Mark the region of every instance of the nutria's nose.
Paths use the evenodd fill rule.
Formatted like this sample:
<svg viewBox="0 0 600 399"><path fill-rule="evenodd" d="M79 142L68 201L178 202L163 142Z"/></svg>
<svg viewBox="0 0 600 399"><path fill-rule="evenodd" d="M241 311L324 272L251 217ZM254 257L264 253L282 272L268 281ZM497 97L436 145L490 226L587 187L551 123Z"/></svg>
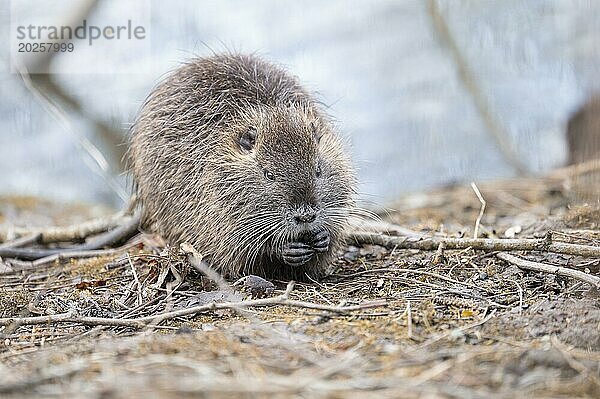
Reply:
<svg viewBox="0 0 600 399"><path fill-rule="evenodd" d="M297 211L296 211L294 215L294 219L297 224L308 223L309 223L313 222L316 218L316 212L312 209L302 208Z"/></svg>

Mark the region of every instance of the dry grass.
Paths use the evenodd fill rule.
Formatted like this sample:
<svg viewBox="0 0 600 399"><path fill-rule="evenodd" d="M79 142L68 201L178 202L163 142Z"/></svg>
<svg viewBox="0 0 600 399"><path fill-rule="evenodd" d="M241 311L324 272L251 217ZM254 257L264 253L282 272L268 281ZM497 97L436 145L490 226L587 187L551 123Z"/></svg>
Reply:
<svg viewBox="0 0 600 399"><path fill-rule="evenodd" d="M211 310L198 315L174 318L142 329L119 326L90 326L75 322L32 325L10 324L0 331L0 396L17 397L44 395L63 397L327 397L433 397L598 397L600 393L600 311L597 291L580 282L548 274L525 272L488 253L469 249L436 253L413 250L388 250L378 246L348 247L338 260L335 274L319 282L296 284L289 299L332 306L352 306L383 299L384 306L338 313L277 305L252 308ZM69 312L82 317L127 318L142 317L219 300L234 301L249 295L245 292L227 293L191 268L185 256L160 250L159 241L149 236L125 255L61 262L19 271L19 265L6 266L0 277L0 317L28 317ZM483 236L494 237L521 230L517 237L542 237L550 228L556 241L600 246L597 208L581 206L569 207L570 197L554 181L516 181L477 185L488 206L478 229ZM442 232L450 236L471 236L481 203L468 184L407 198L385 214L388 219L417 231ZM528 259L600 274L600 259L534 252L520 254ZM280 295L287 283L274 282ZM35 206L28 202L27 212L34 212Z"/></svg>

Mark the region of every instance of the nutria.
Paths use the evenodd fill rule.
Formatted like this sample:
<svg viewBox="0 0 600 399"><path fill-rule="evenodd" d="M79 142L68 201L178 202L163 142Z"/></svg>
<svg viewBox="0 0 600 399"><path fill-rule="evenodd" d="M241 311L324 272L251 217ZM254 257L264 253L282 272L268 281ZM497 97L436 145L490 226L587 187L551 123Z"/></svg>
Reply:
<svg viewBox="0 0 600 399"><path fill-rule="evenodd" d="M571 188L570 193L574 195L574 200L578 202L596 203L600 203L600 171L593 167L593 162L600 160L600 93L597 93L586 101L576 113L572 115L568 121L567 128L568 158L568 164L590 163L591 169L585 171L585 167L571 176L570 183Z"/></svg>
<svg viewBox="0 0 600 399"><path fill-rule="evenodd" d="M201 252L213 267L230 277L253 274L274 278L318 278L328 273L333 254L343 242L344 231L352 208L355 182L354 174L342 143L322 105L289 74L280 67L255 56L227 54L193 59L176 70L154 89L142 107L132 129L128 156L144 224L157 232L172 245L188 242Z"/></svg>
<svg viewBox="0 0 600 399"><path fill-rule="evenodd" d="M568 157L568 164L575 164L590 161L596 159L600 159L600 94L596 94L587 101L575 114L570 117L567 127Z"/></svg>

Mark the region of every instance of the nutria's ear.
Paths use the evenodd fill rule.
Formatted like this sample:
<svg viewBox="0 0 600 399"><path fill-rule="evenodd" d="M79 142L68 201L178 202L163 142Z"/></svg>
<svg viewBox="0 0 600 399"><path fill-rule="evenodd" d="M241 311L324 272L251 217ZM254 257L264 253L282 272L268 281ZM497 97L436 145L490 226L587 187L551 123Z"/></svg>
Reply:
<svg viewBox="0 0 600 399"><path fill-rule="evenodd" d="M247 151L251 151L252 150L254 146L256 141L257 131L255 127L249 127L242 135L239 140L239 144L242 149Z"/></svg>

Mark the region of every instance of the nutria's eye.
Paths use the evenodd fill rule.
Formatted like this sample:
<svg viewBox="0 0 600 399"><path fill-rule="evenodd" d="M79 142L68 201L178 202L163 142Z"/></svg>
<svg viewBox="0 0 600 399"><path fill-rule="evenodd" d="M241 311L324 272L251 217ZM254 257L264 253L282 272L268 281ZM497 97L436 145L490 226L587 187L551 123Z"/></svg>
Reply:
<svg viewBox="0 0 600 399"><path fill-rule="evenodd" d="M274 181L275 179L275 177L273 173L266 169L264 169L263 172L265 177L269 180Z"/></svg>
<svg viewBox="0 0 600 399"><path fill-rule="evenodd" d="M316 177L319 178L322 176L322 170L320 165L317 165L315 173Z"/></svg>
<svg viewBox="0 0 600 399"><path fill-rule="evenodd" d="M239 142L241 148L247 151L251 151L254 146L256 141L257 131L255 127L249 127L244 134L240 137Z"/></svg>

